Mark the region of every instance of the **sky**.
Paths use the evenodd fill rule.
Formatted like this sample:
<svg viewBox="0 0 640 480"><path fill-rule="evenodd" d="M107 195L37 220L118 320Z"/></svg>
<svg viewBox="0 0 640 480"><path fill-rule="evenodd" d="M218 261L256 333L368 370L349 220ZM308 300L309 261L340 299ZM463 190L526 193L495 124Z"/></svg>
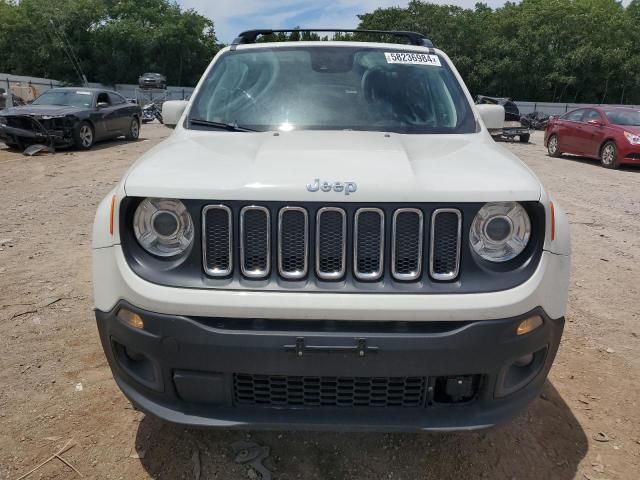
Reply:
<svg viewBox="0 0 640 480"><path fill-rule="evenodd" d="M309 28L356 28L358 24L357 14L370 12L378 8L397 6L405 7L410 0L177 0L183 7L192 8L213 20L219 42L230 43L240 31L262 28L293 28L297 26ZM473 7L478 0L431 0L435 3L455 4L464 7ZM484 0L491 8L503 5L505 0Z"/></svg>

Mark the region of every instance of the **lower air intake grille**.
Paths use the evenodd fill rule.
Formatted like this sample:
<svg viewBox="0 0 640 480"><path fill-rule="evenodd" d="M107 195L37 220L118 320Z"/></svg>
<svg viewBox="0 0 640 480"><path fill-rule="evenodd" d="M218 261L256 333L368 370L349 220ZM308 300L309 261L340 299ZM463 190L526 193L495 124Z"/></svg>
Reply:
<svg viewBox="0 0 640 480"><path fill-rule="evenodd" d="M236 405L281 406L318 407L389 407L416 408L425 406L426 377L311 377L234 374L234 399Z"/></svg>
<svg viewBox="0 0 640 480"><path fill-rule="evenodd" d="M460 211L453 209L442 209L434 211L432 219L431 236L431 249L430 264L431 276L436 280L453 280L458 276L459 270L461 235L461 215Z"/></svg>

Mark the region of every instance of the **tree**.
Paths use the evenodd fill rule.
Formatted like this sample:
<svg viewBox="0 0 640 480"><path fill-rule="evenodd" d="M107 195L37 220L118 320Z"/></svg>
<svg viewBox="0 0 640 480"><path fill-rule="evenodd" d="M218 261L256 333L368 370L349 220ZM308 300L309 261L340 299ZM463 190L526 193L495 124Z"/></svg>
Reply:
<svg viewBox="0 0 640 480"><path fill-rule="evenodd" d="M413 0L406 8L383 8L360 16L360 28L419 31L430 38L450 55L472 92L510 97L525 100L547 101L616 102L622 97L628 102L640 103L640 93L637 80L640 76L640 61L634 51L640 43L640 0L633 0L626 8L617 0L524 0L519 3L507 2L503 7L493 10L483 3L477 3L474 10Z"/></svg>
<svg viewBox="0 0 640 480"><path fill-rule="evenodd" d="M136 82L139 75L147 71L157 71L166 75L169 83L177 85L194 85L218 49L213 22L191 10L183 10L176 4L168 0L35 0L12 2L0 0L0 70L11 73L54 78L76 83L80 80L80 71L84 72L89 80L108 84Z"/></svg>

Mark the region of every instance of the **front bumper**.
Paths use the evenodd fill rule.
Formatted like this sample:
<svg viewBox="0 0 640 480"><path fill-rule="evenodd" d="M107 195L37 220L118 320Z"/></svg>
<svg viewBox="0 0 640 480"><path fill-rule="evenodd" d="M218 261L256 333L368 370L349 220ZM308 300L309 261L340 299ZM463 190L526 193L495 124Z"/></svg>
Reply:
<svg viewBox="0 0 640 480"><path fill-rule="evenodd" d="M22 145L41 143L49 145L66 145L70 143L70 141L64 137L63 132L50 132L46 130L34 130L18 128L2 124L0 127L0 141L13 144Z"/></svg>
<svg viewBox="0 0 640 480"><path fill-rule="evenodd" d="M632 145L627 142L621 142L624 143L620 146L618 151L619 163L623 164L636 165L640 165L640 145Z"/></svg>
<svg viewBox="0 0 640 480"><path fill-rule="evenodd" d="M485 428L508 420L523 410L540 392L557 351L564 324L564 318L552 319L540 308L526 315L508 319L456 322L364 322L249 320L179 316L151 313L121 302L109 312L95 311L103 347L117 383L134 405L151 414L171 422L195 426L235 428L402 431L438 431ZM237 379L244 375L280 380L329 379L348 377L354 380L415 377L424 379L424 398L411 406L323 406L295 405L282 398L280 404L248 404L238 389ZM473 379L471 394L455 401L443 394L447 379ZM516 336L517 324L533 314L543 318L543 326L523 336ZM144 330L136 329L118 320L117 313L122 308L138 313L144 321ZM532 363L525 367L514 367L514 361L533 353Z"/></svg>

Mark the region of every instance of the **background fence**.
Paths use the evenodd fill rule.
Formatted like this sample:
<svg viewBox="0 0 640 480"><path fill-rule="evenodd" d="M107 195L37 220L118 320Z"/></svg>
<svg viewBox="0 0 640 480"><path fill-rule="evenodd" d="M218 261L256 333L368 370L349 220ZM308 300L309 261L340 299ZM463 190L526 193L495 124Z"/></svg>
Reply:
<svg viewBox="0 0 640 480"><path fill-rule="evenodd" d="M7 94L5 102L8 108L21 100L25 102L31 101L47 90L65 85L61 82L53 79L11 75L0 73L0 88ZM153 101L160 102L167 100L183 100L189 98L195 89L191 87L167 86L167 90L155 89L140 89L138 85L126 84L118 84L111 86L95 83L89 83L88 88L103 88L115 91L130 99L134 99L142 105ZM0 100L0 107L2 107L2 100Z"/></svg>
<svg viewBox="0 0 640 480"><path fill-rule="evenodd" d="M521 115L523 115L535 112L542 112L549 115L562 115L567 112L577 108L599 106L603 106L596 104L559 103L541 102L527 102L515 101L516 105L517 105ZM607 105L608 106L625 106L629 107L630 105ZM632 107L640 109L640 106L635 105L631 105Z"/></svg>
<svg viewBox="0 0 640 480"><path fill-rule="evenodd" d="M127 98L135 99L142 104L149 103L153 101L161 102L165 100L181 100L188 99L193 92L194 88L190 87L168 86L166 91L157 89L145 90L139 89L138 85L124 84L117 84L113 86L107 86L96 83L90 83L89 86L95 88L104 88L116 91ZM63 85L63 83L52 79L12 75L0 73L0 89L10 92L26 101L31 101L48 89ZM545 113L549 115L561 115L573 109L590 106L597 106L593 104L535 102L515 101L522 115L536 111ZM6 106L12 106L12 98L9 94L6 101ZM640 105L632 107L640 109ZM0 99L0 107L3 105Z"/></svg>

